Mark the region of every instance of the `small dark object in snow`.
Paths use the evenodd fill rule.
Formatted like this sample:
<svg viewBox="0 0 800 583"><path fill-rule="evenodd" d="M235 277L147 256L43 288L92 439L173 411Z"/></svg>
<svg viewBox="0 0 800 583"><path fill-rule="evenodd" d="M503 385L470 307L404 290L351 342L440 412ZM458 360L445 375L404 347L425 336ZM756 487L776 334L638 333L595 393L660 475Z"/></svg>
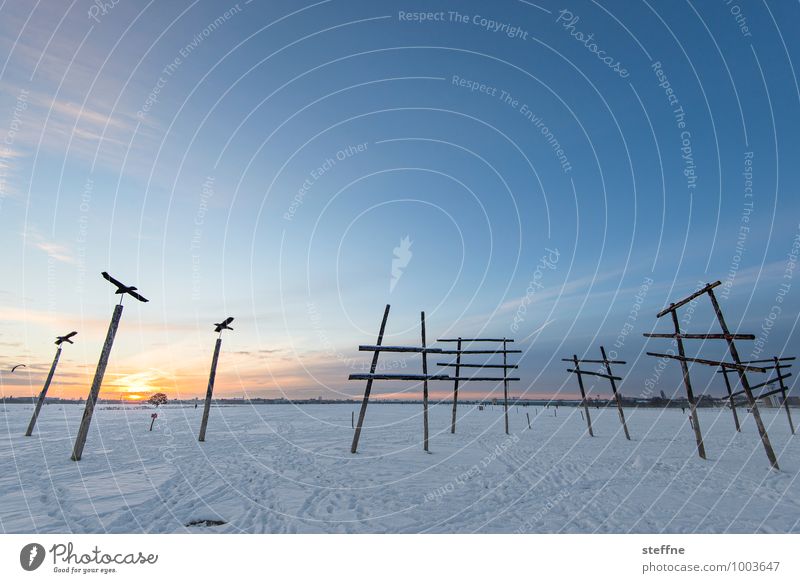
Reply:
<svg viewBox="0 0 800 583"><path fill-rule="evenodd" d="M226 521L213 519L203 519L201 520L193 520L186 524L187 527L197 526L204 527L214 526L218 526L226 524Z"/></svg>

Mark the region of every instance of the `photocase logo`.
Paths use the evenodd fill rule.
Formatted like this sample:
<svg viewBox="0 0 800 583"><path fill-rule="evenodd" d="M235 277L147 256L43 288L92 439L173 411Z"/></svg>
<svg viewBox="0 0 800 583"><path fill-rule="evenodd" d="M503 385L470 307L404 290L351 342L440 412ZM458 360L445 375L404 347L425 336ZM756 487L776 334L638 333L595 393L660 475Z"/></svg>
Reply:
<svg viewBox="0 0 800 583"><path fill-rule="evenodd" d="M23 547L20 553L20 563L23 569L27 571L33 571L40 567L45 558L45 550L43 546L37 543L29 543Z"/></svg>
<svg viewBox="0 0 800 583"><path fill-rule="evenodd" d="M413 255L410 249L412 244L408 235L400 240L400 244L393 249L393 255L391 272L390 293L393 292L394 288L403 274L403 270L407 267Z"/></svg>

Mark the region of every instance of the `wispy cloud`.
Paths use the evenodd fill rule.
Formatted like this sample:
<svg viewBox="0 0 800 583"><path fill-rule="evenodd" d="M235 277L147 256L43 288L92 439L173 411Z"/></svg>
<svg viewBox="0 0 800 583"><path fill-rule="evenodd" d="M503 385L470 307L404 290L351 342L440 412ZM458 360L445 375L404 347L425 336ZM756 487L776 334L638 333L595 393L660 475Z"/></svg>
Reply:
<svg viewBox="0 0 800 583"><path fill-rule="evenodd" d="M29 228L24 235L25 241L33 247L45 253L54 260L69 264L76 264L76 260L71 249L65 246L47 238L33 228Z"/></svg>

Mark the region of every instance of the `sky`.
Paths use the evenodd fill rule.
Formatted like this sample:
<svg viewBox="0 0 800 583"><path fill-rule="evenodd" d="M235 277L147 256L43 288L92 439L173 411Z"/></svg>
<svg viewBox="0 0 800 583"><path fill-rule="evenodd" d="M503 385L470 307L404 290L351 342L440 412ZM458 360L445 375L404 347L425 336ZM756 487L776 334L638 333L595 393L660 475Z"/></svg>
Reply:
<svg viewBox="0 0 800 583"><path fill-rule="evenodd" d="M232 315L234 332L225 332L215 394L223 397L358 398L364 386L347 375L367 370L371 354L357 348L375 342L385 304L391 304L384 344L420 345L420 312L425 312L427 344L446 337L513 337L520 381L511 383L512 396L576 398L579 390L562 357L600 358L600 346L627 364L616 367L624 395L683 395L679 365L645 355L674 349L670 340L643 338L645 332L672 332L671 322L655 316L664 306L717 279L724 283L716 290L730 328L758 338L737 343L743 359L798 353L800 198L797 194L800 99L795 63L800 53L794 29L800 7L790 2L521 1L475 2L263 1L75 2L0 1L0 243L5 261L0 287L0 382L4 396L37 395L53 358L55 335L78 330L74 345L65 346L50 396L86 397L117 295L99 273L105 271L140 290L150 303L127 301L100 397L140 397L162 390L174 399L203 396L214 342L213 323ZM683 332L719 332L707 298L680 311ZM420 398L418 382L376 381L373 394L387 398ZM696 393L722 395L725 387L710 367L691 366ZM384 355L378 370L421 373L421 358ZM727 358L720 341L693 341L685 348L692 357ZM460 388L463 397L498 396L501 385L474 382ZM448 398L451 382L431 382L433 398ZM610 396L604 379L588 384L591 396Z"/></svg>

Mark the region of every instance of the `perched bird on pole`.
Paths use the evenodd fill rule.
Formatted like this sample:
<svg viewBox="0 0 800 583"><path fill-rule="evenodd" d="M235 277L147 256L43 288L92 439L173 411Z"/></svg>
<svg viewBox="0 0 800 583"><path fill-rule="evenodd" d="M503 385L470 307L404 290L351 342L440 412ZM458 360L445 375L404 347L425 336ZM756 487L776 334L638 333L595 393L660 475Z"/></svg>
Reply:
<svg viewBox="0 0 800 583"><path fill-rule="evenodd" d="M139 294L135 286L128 286L115 279L106 272L101 272L102 277L117 287L115 294L120 294L120 301L115 307L90 390L81 422L76 438L71 459L78 462L81 458L94 410L110 355L116 333L121 317L123 309L122 301L127 294L141 302L150 301Z"/></svg>

